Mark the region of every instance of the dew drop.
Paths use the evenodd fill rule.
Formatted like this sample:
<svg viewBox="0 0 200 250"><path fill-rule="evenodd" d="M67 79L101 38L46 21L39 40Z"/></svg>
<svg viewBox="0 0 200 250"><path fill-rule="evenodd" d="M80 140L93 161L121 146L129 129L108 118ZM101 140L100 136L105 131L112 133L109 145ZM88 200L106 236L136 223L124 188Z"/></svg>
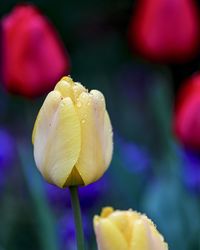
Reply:
<svg viewBox="0 0 200 250"><path fill-rule="evenodd" d="M81 123L84 124L85 123L85 119L81 120Z"/></svg>

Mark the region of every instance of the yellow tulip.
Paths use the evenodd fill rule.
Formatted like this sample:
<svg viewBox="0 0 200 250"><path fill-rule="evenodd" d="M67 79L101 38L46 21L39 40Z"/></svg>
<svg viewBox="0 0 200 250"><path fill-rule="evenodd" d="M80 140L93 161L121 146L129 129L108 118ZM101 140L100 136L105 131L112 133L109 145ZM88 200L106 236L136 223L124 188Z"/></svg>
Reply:
<svg viewBox="0 0 200 250"><path fill-rule="evenodd" d="M69 77L63 77L57 84L54 90L48 94L40 110L34 126L32 137L34 148L34 156L37 167L43 176L47 181L60 187L64 187L74 185L86 185L95 181L101 177L109 166L111 160L113 148L112 135L112 129L109 116L106 110L104 95L99 90L93 90L89 92L86 88L79 83L75 82Z"/></svg>
<svg viewBox="0 0 200 250"><path fill-rule="evenodd" d="M94 227L96 235L98 247L99 250L167 250L168 248L167 242L166 244L163 238L156 228L152 221L145 216L137 212L131 210L123 211L118 210L114 211L111 207L107 207L102 210L101 216L94 216Z"/></svg>

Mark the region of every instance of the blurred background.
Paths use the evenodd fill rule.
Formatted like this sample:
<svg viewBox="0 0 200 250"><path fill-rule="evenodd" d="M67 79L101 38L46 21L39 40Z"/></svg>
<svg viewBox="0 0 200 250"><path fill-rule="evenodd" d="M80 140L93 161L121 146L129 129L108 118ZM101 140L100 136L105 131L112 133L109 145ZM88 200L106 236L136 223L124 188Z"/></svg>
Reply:
<svg viewBox="0 0 200 250"><path fill-rule="evenodd" d="M102 207L109 205L119 209L131 208L147 214L155 223L172 250L200 250L200 102L200 79L199 75L200 59L200 1L184 0L99 0L71 1L36 0L27 3L13 0L0 1L0 4L0 141L0 250L48 250L75 250L75 234L68 189L61 190L45 182L36 169L32 151L31 135L34 121L46 95L63 75L70 74L75 81L79 81L89 89L98 89L104 93L114 132L114 153L111 165L105 176L95 183L80 189L80 197L83 214L84 229L88 250L97 249L92 225L93 215L100 213Z"/></svg>

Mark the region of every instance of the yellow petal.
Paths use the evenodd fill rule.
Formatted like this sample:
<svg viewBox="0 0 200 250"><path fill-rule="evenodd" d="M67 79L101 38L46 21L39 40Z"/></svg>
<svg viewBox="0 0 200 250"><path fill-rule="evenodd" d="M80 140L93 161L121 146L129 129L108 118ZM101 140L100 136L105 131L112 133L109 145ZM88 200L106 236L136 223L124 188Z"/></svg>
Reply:
<svg viewBox="0 0 200 250"><path fill-rule="evenodd" d="M51 91L47 96L39 112L35 122L32 134L32 139L33 145L35 142L35 137L38 129L38 125L40 126L40 130L43 130L43 132L40 136L40 138L41 144L46 142L48 133L49 131L49 126L46 125L49 124L50 124L62 98L59 92L57 91ZM38 157L43 157L42 154L38 154L37 161L38 159ZM42 123L42 121L45 121L45 123Z"/></svg>
<svg viewBox="0 0 200 250"><path fill-rule="evenodd" d="M111 123L110 118L107 111L105 112L105 116L104 120L105 118L104 131L104 141L102 142L104 151L106 165L109 166L112 158L113 148L113 135Z"/></svg>
<svg viewBox="0 0 200 250"><path fill-rule="evenodd" d="M146 218L146 220L148 220L150 227L152 236L153 248L153 249L158 250L167 250L168 248L168 247L167 243L164 242L164 238L163 237L158 231L153 223L150 219Z"/></svg>
<svg viewBox="0 0 200 250"><path fill-rule="evenodd" d="M101 213L100 217L103 218L105 218L112 214L114 211L115 210L111 207L104 207L101 212Z"/></svg>
<svg viewBox="0 0 200 250"><path fill-rule="evenodd" d="M149 229L145 222L141 219L140 219L134 223L134 227L132 241L130 247L131 250L154 250L152 247L151 237Z"/></svg>
<svg viewBox="0 0 200 250"><path fill-rule="evenodd" d="M70 97L74 102L74 94L73 89L70 83L62 79L57 83L56 87L55 85L55 90L59 91L63 98L64 97Z"/></svg>
<svg viewBox="0 0 200 250"><path fill-rule="evenodd" d="M74 94L75 100L78 101L78 99L81 93L83 92L87 92L87 91L84 86L77 82L74 82L73 90Z"/></svg>
<svg viewBox="0 0 200 250"><path fill-rule="evenodd" d="M34 144L35 138L35 136L36 130L38 126L38 122L40 115L40 111L39 111L34 125L32 133L32 144Z"/></svg>
<svg viewBox="0 0 200 250"><path fill-rule="evenodd" d="M76 167L81 176L83 180L85 185L95 181L96 180L101 177L108 167L112 156L112 147L113 149L112 140L112 131L110 121L107 113L105 109L105 101L103 95L98 91L92 91L88 93L83 92L79 97L79 101L77 104L77 111L79 118L81 122L81 150L79 158Z"/></svg>
<svg viewBox="0 0 200 250"><path fill-rule="evenodd" d="M93 221L98 245L100 250L106 250L108 249L113 250L117 249L126 250L168 250L168 247L164 240L162 236L157 230L155 226L151 220L147 218L147 216L131 210L122 211L118 210L114 211L112 207L105 207L102 211L100 216L95 216Z"/></svg>
<svg viewBox="0 0 200 250"><path fill-rule="evenodd" d="M109 217L109 219L112 223L116 225L116 226L120 231L124 237L127 243L130 244L132 236L132 233L134 229L134 222L138 220L140 216L140 214L132 211L133 210L122 211L116 210L116 211L112 213Z"/></svg>
<svg viewBox="0 0 200 250"><path fill-rule="evenodd" d="M142 215L140 219L139 220L135 222L133 233L131 249L135 250L139 249L140 250L166 250L168 249L168 245L164 242L164 238L162 236L157 230L155 226L152 221L148 219L145 215Z"/></svg>
<svg viewBox="0 0 200 250"><path fill-rule="evenodd" d="M128 250L128 245L123 236L116 226L107 218L101 218L97 216L95 216L94 219L94 227L97 241L98 249L99 250Z"/></svg>
<svg viewBox="0 0 200 250"><path fill-rule="evenodd" d="M34 155L36 162L36 164L39 169L44 177L51 183L55 184L60 187L64 186L74 166L77 161L80 151L81 140L80 123L73 103L71 99L67 97L63 99L58 91L53 91L52 95L48 95L41 109L34 134ZM60 98L59 102L56 100Z"/></svg>
<svg viewBox="0 0 200 250"><path fill-rule="evenodd" d="M60 81L64 81L70 83L71 86L75 85L74 84L74 82L72 78L68 75L69 76L66 76L62 77Z"/></svg>
<svg viewBox="0 0 200 250"><path fill-rule="evenodd" d="M87 91L84 86L77 82L73 82L72 78L68 77L64 77L56 84L55 89L56 90L60 92L60 94L64 97L70 97L73 101L74 103L78 102L79 95L83 92L87 92Z"/></svg>

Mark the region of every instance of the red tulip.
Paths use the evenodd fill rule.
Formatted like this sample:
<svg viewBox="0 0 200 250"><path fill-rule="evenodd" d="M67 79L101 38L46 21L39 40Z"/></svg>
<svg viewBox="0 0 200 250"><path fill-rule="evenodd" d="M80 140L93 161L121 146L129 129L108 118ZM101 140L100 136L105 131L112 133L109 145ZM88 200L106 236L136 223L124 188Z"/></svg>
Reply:
<svg viewBox="0 0 200 250"><path fill-rule="evenodd" d="M11 92L19 94L28 97L34 97L45 93L52 89L60 77L69 73L69 60L68 55L55 29L45 16L40 13L38 9L31 5L21 5L15 7L11 13L2 19L3 37L3 57L4 61L3 66L3 81L7 89Z"/></svg>
<svg viewBox="0 0 200 250"><path fill-rule="evenodd" d="M168 62L173 63L185 61L193 57L197 49L198 42L198 24L199 20L198 19L197 8L192 0L138 0L138 4L136 8L135 15L132 17L130 25L130 42L143 56L149 59L160 62Z"/></svg>
<svg viewBox="0 0 200 250"><path fill-rule="evenodd" d="M174 128L175 134L181 143L182 143L187 147L191 148L192 149L200 150L200 73L195 75L185 83L180 91L177 102L174 119Z"/></svg>

